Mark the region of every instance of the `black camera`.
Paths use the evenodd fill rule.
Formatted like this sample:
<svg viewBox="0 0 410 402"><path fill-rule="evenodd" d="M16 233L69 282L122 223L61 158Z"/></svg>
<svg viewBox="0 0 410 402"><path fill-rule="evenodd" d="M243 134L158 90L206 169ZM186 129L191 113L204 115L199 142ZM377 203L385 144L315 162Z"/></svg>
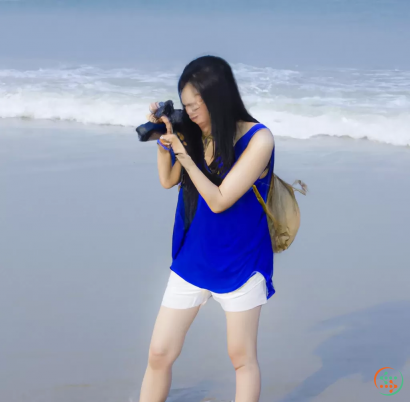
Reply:
<svg viewBox="0 0 410 402"><path fill-rule="evenodd" d="M141 125L136 128L139 138L139 140L143 142L158 139L160 135L165 134L167 130L164 123L156 123L148 122ZM165 102L160 102L158 110L154 113L154 117L158 119L159 118L165 115L169 120L173 127L174 127L182 123L183 110L178 109L174 110L173 102L169 100Z"/></svg>
<svg viewBox="0 0 410 402"><path fill-rule="evenodd" d="M174 110L173 101L169 100L165 102L160 102L159 105L160 106L158 109L154 114L155 118L159 118L165 115L170 121L173 126L182 123L182 119L183 111L179 109Z"/></svg>

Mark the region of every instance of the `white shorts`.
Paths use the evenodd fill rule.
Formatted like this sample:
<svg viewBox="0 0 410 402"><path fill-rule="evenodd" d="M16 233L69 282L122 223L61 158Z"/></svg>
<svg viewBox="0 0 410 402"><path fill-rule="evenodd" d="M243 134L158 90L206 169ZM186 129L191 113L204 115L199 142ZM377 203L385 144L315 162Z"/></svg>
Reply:
<svg viewBox="0 0 410 402"><path fill-rule="evenodd" d="M187 282L172 270L169 279L162 302L163 306L176 309L187 309L205 304L210 297L213 297L216 301L220 303L224 311L231 312L236 312L248 310L267 303L267 296L266 281L263 275L258 272L254 275L242 286L233 292L225 293L215 293L205 289L200 288Z"/></svg>

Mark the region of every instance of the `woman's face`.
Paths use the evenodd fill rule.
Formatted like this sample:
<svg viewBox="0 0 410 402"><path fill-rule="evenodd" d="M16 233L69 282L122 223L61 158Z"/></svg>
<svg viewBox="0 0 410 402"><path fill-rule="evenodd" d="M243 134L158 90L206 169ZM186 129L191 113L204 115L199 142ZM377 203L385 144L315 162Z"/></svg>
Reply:
<svg viewBox="0 0 410 402"><path fill-rule="evenodd" d="M207 108L205 103L198 92L192 84L188 82L185 86L182 91L181 96L182 103L190 119L198 125L202 130L210 126L210 116Z"/></svg>

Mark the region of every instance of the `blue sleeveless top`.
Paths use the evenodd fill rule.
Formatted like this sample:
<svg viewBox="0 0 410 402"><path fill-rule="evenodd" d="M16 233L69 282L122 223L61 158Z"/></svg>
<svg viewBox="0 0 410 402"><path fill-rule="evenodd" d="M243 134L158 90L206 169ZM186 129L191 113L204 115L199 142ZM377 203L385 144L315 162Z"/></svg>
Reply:
<svg viewBox="0 0 410 402"><path fill-rule="evenodd" d="M172 263L170 269L191 284L216 293L227 293L238 289L248 281L250 277L259 272L264 276L267 286L267 298L271 297L275 292L272 281L273 271L273 253L266 215L254 192L252 187L228 209L220 213L213 213L207 204L199 193L197 207L193 220L185 234L184 227L184 212L183 185L179 192L172 241ZM235 143L235 164L256 131L267 127L262 124L256 124ZM256 180L255 184L266 203L266 201L274 166L274 148L273 150L268 172L264 178Z"/></svg>

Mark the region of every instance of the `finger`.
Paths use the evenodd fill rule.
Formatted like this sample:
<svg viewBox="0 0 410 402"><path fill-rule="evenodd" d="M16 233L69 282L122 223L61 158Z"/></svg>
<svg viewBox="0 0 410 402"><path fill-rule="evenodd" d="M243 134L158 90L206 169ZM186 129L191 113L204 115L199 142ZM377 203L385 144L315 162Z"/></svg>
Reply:
<svg viewBox="0 0 410 402"><path fill-rule="evenodd" d="M156 119L155 116L153 114L149 114L148 116L147 114L147 120L153 123L157 123L158 121L157 117Z"/></svg>
<svg viewBox="0 0 410 402"><path fill-rule="evenodd" d="M158 102L153 102L155 103L151 103L149 106L149 110L151 113L155 113L156 109L157 111L159 107Z"/></svg>
<svg viewBox="0 0 410 402"><path fill-rule="evenodd" d="M165 123L167 130L167 134L173 134L173 130L172 125L168 118L166 116L162 116L161 118L164 123Z"/></svg>
<svg viewBox="0 0 410 402"><path fill-rule="evenodd" d="M165 135L161 135L160 140L164 141L168 143L172 143L172 142L174 135L172 134L163 134Z"/></svg>
<svg viewBox="0 0 410 402"><path fill-rule="evenodd" d="M166 135L161 135L159 139L160 142L164 145L168 147L170 147L172 143L171 141L170 143L170 141L166 139Z"/></svg>

